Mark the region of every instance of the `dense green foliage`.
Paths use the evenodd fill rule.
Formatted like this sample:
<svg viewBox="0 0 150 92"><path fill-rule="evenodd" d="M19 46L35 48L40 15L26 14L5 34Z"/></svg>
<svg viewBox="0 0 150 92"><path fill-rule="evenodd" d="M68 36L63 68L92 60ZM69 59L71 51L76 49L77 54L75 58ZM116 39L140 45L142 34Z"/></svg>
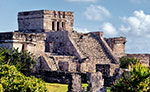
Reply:
<svg viewBox="0 0 150 92"><path fill-rule="evenodd" d="M47 91L45 85L45 83L41 80L34 77L27 77L17 70L15 66L11 66L6 64L7 65L0 65L0 92L3 92L2 90L4 90L4 92L42 92L46 92Z"/></svg>
<svg viewBox="0 0 150 92"><path fill-rule="evenodd" d="M120 79L115 82L112 88L112 91L117 92L150 92L150 69L147 67L142 66L142 65L138 63L136 64L131 66L130 70L129 68L130 72L126 73L124 73L124 74Z"/></svg>
<svg viewBox="0 0 150 92"><path fill-rule="evenodd" d="M31 53L27 51L20 51L19 53L18 49L11 50L6 48L0 48L0 54L1 52L0 57L1 57L0 60L1 61L0 64L2 65L6 64L13 65L19 70L30 70L28 69L32 68L33 64L35 64L35 62L34 58L33 58Z"/></svg>
<svg viewBox="0 0 150 92"><path fill-rule="evenodd" d="M133 64L134 65L140 62L139 60L134 58L123 56L120 60L120 67L123 68L128 68L128 66Z"/></svg>
<svg viewBox="0 0 150 92"><path fill-rule="evenodd" d="M0 86L0 92L3 92L3 87L1 83Z"/></svg>

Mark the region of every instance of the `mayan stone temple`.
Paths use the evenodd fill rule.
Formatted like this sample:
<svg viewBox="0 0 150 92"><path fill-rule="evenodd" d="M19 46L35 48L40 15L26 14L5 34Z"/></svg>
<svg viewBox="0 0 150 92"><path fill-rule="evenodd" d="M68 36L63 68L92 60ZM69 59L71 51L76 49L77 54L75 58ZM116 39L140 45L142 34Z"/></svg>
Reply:
<svg viewBox="0 0 150 92"><path fill-rule="evenodd" d="M18 13L18 30L14 32L10 32L0 33L0 47L4 47L12 49L17 47L19 51L23 50L27 50L31 52L37 60L37 64L35 66L35 75L42 78L44 80L50 82L68 83L69 84L68 88L68 92L81 92L82 88L80 83L85 82L89 84L88 89L89 92L95 92L103 87L103 86L112 84L116 77L119 72L119 60L122 56L126 56L133 57L140 59L143 65L149 66L150 58L150 54L129 54L125 53L125 47L126 39L125 37L105 38L103 36L103 32L99 32L79 33L73 29L74 21L74 12L58 11L42 10L33 11L21 12Z"/></svg>

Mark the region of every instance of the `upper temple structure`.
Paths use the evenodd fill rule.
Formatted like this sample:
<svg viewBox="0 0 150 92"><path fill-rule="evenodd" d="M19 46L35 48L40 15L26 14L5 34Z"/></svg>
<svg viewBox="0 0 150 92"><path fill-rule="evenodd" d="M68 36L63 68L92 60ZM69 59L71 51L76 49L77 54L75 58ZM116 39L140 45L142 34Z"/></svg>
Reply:
<svg viewBox="0 0 150 92"><path fill-rule="evenodd" d="M19 31L22 32L52 32L66 30L70 31L73 30L73 24L74 20L73 19L74 17L73 12L69 12L57 11L41 10L37 11L27 12L22 12L18 13L18 19Z"/></svg>
<svg viewBox="0 0 150 92"><path fill-rule="evenodd" d="M12 49L14 48L18 48L20 52L22 50L27 50L31 52L37 60L36 70L48 71L75 72L81 73L92 72L96 72L100 71L103 75L104 78L108 78L115 75L116 70L119 68L119 60L122 56L126 56L133 57L140 59L143 65L149 66L150 56L149 54L126 54L125 51L125 47L126 39L125 37L105 38L103 36L103 32L95 32L83 33L79 33L73 29L74 21L74 12L58 11L42 10L40 10L36 11L18 12L18 30L14 32L10 32L0 33L0 47L4 47Z"/></svg>

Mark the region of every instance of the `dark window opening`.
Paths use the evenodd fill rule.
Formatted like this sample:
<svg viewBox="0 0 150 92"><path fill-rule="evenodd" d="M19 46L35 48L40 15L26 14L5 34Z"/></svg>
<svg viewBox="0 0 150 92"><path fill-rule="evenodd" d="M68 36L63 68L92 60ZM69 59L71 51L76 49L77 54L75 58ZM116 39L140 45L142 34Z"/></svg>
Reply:
<svg viewBox="0 0 150 92"><path fill-rule="evenodd" d="M58 14L59 18L61 18L61 15L59 11Z"/></svg>
<svg viewBox="0 0 150 92"><path fill-rule="evenodd" d="M62 29L65 30L65 22L62 22Z"/></svg>
<svg viewBox="0 0 150 92"><path fill-rule="evenodd" d="M96 72L98 72L98 71L102 73L104 78L107 77L111 76L110 75L110 65L108 64L96 64Z"/></svg>
<svg viewBox="0 0 150 92"><path fill-rule="evenodd" d="M64 22L62 22L62 28L64 31Z"/></svg>
<svg viewBox="0 0 150 92"><path fill-rule="evenodd" d="M63 18L65 18L65 12L63 12Z"/></svg>
<svg viewBox="0 0 150 92"><path fill-rule="evenodd" d="M54 10L54 17L56 17L56 12Z"/></svg>
<svg viewBox="0 0 150 92"><path fill-rule="evenodd" d="M65 62L59 61L58 66L59 66L59 70L62 71L68 71L69 70L69 66L68 62Z"/></svg>
<svg viewBox="0 0 150 92"><path fill-rule="evenodd" d="M110 65L108 64L96 64L96 72L101 72L104 79L104 86L106 86L110 85L110 82L107 81L110 79Z"/></svg>
<svg viewBox="0 0 150 92"><path fill-rule="evenodd" d="M57 31L61 30L59 28L59 22L57 22Z"/></svg>
<svg viewBox="0 0 150 92"><path fill-rule="evenodd" d="M52 30L55 30L55 24L56 23L52 22Z"/></svg>
<svg viewBox="0 0 150 92"><path fill-rule="evenodd" d="M25 42L22 47L22 51L26 51L27 49L27 44Z"/></svg>

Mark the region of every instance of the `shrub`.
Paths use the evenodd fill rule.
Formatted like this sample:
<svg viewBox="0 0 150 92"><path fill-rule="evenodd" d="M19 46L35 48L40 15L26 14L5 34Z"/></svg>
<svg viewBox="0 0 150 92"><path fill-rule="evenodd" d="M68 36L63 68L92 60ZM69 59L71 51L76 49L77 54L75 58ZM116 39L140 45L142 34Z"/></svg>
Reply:
<svg viewBox="0 0 150 92"><path fill-rule="evenodd" d="M0 86L0 92L3 92L3 87L1 83Z"/></svg>
<svg viewBox="0 0 150 92"><path fill-rule="evenodd" d="M123 68L128 68L128 66L133 64L134 65L140 62L138 59L133 58L125 56L123 56L120 60L120 67Z"/></svg>
<svg viewBox="0 0 150 92"><path fill-rule="evenodd" d="M137 64L130 66L133 68L129 69L131 71L127 73L124 73L124 74L120 79L116 81L112 87L112 91L115 92L150 92L150 69L147 67L142 66L141 64L137 63Z"/></svg>
<svg viewBox="0 0 150 92"><path fill-rule="evenodd" d="M0 65L0 84L2 85L4 92L46 92L47 90L45 86L45 83L41 80L34 77L27 77L17 70L15 66L10 66L6 64L7 65Z"/></svg>
<svg viewBox="0 0 150 92"><path fill-rule="evenodd" d="M35 62L34 58L33 58L31 53L27 51L20 51L19 53L18 49L11 50L6 48L0 48L0 54L1 52L0 56L1 54L0 58L1 56L0 61L1 61L0 64L4 65L5 64L13 65L19 70L28 70L32 68L33 64L35 64Z"/></svg>

